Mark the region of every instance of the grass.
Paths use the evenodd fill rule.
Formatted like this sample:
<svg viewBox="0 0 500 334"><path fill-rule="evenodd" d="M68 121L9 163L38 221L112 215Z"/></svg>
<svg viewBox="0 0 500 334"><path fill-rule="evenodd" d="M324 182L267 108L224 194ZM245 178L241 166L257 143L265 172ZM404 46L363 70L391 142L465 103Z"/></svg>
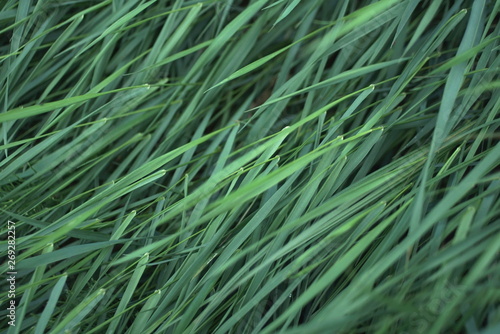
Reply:
<svg viewBox="0 0 500 334"><path fill-rule="evenodd" d="M1 279L2 331L6 333L288 333L496 333L500 331L500 237L499 50L498 0L428 1L409 0L353 1L302 0L116 1L5 1L0 4L0 150L0 205L2 220L2 253L7 255L9 220L15 223L15 298L9 297L9 285ZM15 326L9 325L7 306L15 300ZM6 256L1 275L8 277L9 268Z"/></svg>

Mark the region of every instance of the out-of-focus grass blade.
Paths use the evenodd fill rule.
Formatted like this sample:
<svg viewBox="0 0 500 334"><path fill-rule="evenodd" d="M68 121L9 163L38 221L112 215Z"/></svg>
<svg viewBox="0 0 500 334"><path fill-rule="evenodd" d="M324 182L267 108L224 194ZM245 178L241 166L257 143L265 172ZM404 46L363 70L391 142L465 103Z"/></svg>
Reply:
<svg viewBox="0 0 500 334"><path fill-rule="evenodd" d="M49 298L43 311L36 325L35 334L41 334L45 333L45 330L50 320L53 319L53 314L67 279L67 274L63 274L58 280L52 289Z"/></svg>
<svg viewBox="0 0 500 334"><path fill-rule="evenodd" d="M76 307L72 310L60 321L56 327L48 333L53 334L65 333L69 331L73 331L80 322L82 320L93 310L104 296L106 290L100 289L93 293L84 300Z"/></svg>

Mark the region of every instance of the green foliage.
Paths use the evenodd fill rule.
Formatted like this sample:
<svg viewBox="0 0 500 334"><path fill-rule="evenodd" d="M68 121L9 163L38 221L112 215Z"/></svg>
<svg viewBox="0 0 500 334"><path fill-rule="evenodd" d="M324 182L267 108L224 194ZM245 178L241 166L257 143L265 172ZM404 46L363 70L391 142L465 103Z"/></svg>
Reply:
<svg viewBox="0 0 500 334"><path fill-rule="evenodd" d="M475 0L445 1L210 0L201 2L183 0L29 1L5 0L0 6L0 211L3 235L7 235L8 219L16 223L16 326L9 326L3 305L1 328L7 333L298 333L500 333L500 237L499 50L498 1ZM1 304L9 303L7 282L2 278ZM7 248L6 237L0 242L3 255ZM10 270L3 264L2 276Z"/></svg>

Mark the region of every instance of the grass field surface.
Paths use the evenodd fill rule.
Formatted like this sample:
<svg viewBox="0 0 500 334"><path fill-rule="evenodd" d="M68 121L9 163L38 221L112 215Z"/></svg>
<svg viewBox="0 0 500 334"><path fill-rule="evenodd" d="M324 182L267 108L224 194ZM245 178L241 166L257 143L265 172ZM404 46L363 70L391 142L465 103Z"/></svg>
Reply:
<svg viewBox="0 0 500 334"><path fill-rule="evenodd" d="M0 207L2 268L0 290L0 333L26 334L279 333L500 333L500 160L499 1L473 0L334 1L328 0L211 0L207 1L113 0L0 0Z"/></svg>

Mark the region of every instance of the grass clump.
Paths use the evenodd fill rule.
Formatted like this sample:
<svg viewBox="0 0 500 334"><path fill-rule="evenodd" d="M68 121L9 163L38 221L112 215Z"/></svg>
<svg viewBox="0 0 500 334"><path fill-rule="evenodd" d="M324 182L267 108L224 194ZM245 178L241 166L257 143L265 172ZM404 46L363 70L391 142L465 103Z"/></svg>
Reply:
<svg viewBox="0 0 500 334"><path fill-rule="evenodd" d="M450 1L331 1L321 0L97 1L6 1L0 6L0 140L0 205L4 235L8 235L8 219L16 224L16 326L9 326L6 307L2 307L2 329L10 333L495 333L500 331L499 291L500 207L499 80L499 2L482 0ZM5 279L0 294L3 306L11 303ZM2 252L7 249L7 237L2 242Z"/></svg>

